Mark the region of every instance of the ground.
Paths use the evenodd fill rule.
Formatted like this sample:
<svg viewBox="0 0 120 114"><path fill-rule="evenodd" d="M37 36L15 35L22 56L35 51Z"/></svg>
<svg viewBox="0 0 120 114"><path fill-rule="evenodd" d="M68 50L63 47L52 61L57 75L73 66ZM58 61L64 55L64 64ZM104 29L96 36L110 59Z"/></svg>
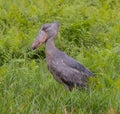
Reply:
<svg viewBox="0 0 120 114"><path fill-rule="evenodd" d="M60 0L56 1L52 0L38 0L40 1L32 0L23 0L19 1L13 0L0 0L0 114L14 114L18 113L25 114L69 114L120 114L120 73L120 4L119 0L75 0L74 1L68 0ZM55 81L52 76L49 72L46 65L45 56L45 47L44 45L35 51L31 51L31 45L38 33L41 25L47 22L53 22L57 20L61 23L60 30L55 42L56 47L68 54L91 70L95 75L95 77L88 80L88 90L77 90L75 89L71 92L66 91L63 86Z"/></svg>

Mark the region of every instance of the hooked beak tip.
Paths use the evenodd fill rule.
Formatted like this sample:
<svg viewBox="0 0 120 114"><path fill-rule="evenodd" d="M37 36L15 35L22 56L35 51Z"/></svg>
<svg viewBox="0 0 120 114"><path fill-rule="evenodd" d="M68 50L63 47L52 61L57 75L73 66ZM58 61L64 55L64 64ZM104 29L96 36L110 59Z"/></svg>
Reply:
<svg viewBox="0 0 120 114"><path fill-rule="evenodd" d="M35 48L32 48L32 50L35 50Z"/></svg>
<svg viewBox="0 0 120 114"><path fill-rule="evenodd" d="M31 47L33 51L34 50L37 48L33 46Z"/></svg>

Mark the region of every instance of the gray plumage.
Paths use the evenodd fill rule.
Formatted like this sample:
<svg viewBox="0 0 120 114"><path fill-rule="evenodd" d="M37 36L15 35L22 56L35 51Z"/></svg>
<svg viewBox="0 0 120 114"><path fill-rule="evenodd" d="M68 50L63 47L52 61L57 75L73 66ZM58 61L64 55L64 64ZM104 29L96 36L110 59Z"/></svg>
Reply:
<svg viewBox="0 0 120 114"><path fill-rule="evenodd" d="M44 31L46 35L46 41L45 39L46 49L46 60L48 68L51 73L56 80L64 85L67 89L72 90L73 87L80 87L84 88L86 84L86 81L88 77L92 76L92 72L91 72L81 64L73 59L63 52L57 49L54 44L54 39L56 38L59 28L59 23L57 22L54 23L48 24L43 25L39 34L42 34L41 33L41 31ZM33 42L32 48L35 49L38 47L37 42L39 45L40 43L39 41L39 44L37 39L34 43ZM37 35L39 36L41 35ZM36 38L38 39L40 38Z"/></svg>

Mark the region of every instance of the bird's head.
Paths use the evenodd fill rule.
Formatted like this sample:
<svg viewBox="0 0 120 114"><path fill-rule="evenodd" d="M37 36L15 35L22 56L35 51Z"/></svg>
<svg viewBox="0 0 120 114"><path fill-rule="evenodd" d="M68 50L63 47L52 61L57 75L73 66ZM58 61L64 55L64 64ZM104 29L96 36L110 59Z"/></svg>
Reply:
<svg viewBox="0 0 120 114"><path fill-rule="evenodd" d="M53 22L55 23L50 23L44 24L41 28L35 41L33 42L32 47L33 50L39 47L41 44L45 43L48 39L52 39L56 38L57 35L59 30L59 24L60 26L59 22Z"/></svg>

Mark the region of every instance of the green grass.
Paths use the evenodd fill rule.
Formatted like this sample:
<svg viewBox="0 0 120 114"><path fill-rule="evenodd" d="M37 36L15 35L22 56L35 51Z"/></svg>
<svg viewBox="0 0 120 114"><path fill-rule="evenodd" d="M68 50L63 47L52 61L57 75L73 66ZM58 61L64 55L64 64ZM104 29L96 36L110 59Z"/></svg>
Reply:
<svg viewBox="0 0 120 114"><path fill-rule="evenodd" d="M70 0L38 0L40 1L32 0L20 0L22 1L14 0L0 0L0 114L67 114L120 114L120 4L119 0L75 0L74 1ZM58 20L61 24L60 31L56 40L55 43L58 48L71 56L83 64L91 70L96 76L96 77L88 80L88 84L89 86L87 90L77 90L75 89L71 92L66 91L63 86L56 82L48 71L45 60L45 46L41 46L40 48L35 51L31 51L31 45L35 38L42 24L48 22L52 22L56 20Z"/></svg>

